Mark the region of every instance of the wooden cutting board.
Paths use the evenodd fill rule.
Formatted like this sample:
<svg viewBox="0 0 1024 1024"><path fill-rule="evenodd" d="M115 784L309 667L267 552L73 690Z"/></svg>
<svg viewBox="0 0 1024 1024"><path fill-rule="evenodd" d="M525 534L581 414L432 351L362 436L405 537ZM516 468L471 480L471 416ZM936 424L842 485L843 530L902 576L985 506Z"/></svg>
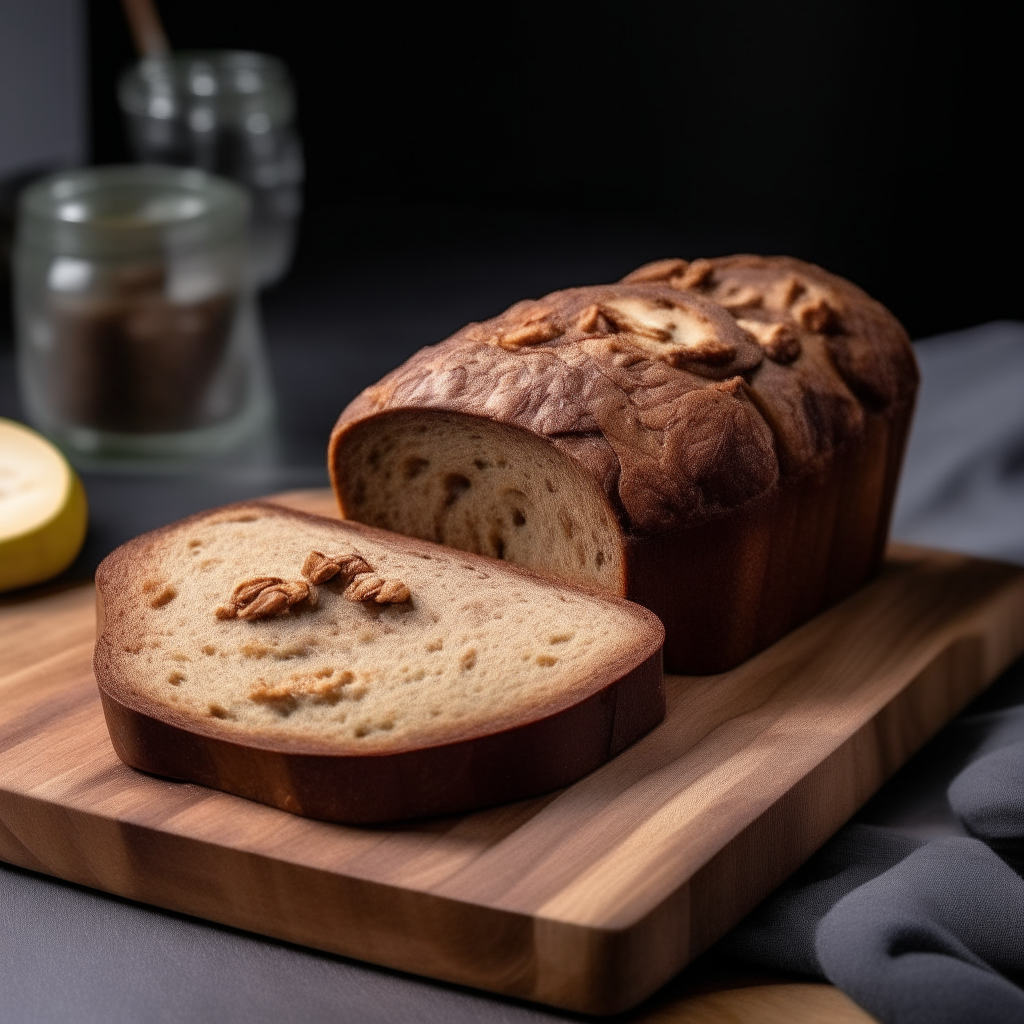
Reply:
<svg viewBox="0 0 1024 1024"><path fill-rule="evenodd" d="M42 589L0 603L0 859L140 901L382 965L575 1010L609 1014L635 1005L721 936L808 857L916 750L1024 649L1024 570L963 556L893 545L881 577L734 671L715 677L668 677L669 712L663 724L612 762L571 787L547 796L462 817L384 828L356 828L311 821L202 787L147 776L123 766L110 747L92 674L93 595L91 586ZM334 511L322 491L291 494L285 503L312 511Z"/></svg>

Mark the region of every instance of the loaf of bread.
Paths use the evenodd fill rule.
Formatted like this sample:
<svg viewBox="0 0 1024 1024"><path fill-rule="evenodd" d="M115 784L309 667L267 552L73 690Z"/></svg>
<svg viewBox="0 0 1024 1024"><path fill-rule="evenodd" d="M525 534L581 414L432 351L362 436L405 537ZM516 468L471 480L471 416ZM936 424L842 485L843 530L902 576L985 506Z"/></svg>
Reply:
<svg viewBox="0 0 1024 1024"><path fill-rule="evenodd" d="M568 784L599 766L660 722L665 708L661 666L662 624L645 608L553 583L518 568L368 528L257 502L206 512L132 540L105 559L97 573L98 627L94 664L110 735L119 757L133 767L222 789L311 817L357 823L452 813L525 797Z"/></svg>
<svg viewBox="0 0 1024 1024"><path fill-rule="evenodd" d="M332 433L328 461L341 512L347 518L497 558L640 602L657 613L667 627L666 664L677 672L721 672L745 659L864 582L880 565L918 379L909 339L896 318L857 287L815 266L790 258L743 255L709 260L665 260L642 267L617 284L571 289L517 304L493 320L469 325L438 345L422 350L347 406Z"/></svg>

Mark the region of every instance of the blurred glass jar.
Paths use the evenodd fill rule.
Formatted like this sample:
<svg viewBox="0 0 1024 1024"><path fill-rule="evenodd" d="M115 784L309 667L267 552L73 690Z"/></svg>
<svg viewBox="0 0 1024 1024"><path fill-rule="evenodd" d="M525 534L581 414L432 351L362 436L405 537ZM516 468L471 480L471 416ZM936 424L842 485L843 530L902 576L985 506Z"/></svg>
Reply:
<svg viewBox="0 0 1024 1024"><path fill-rule="evenodd" d="M143 59L121 76L119 96L135 158L143 162L199 167L236 180L249 188L252 201L251 239L255 280L261 288L281 278L290 264L302 201L301 192L304 170L301 147L294 126L294 95L285 65L271 56L241 51L195 51Z"/></svg>
<svg viewBox="0 0 1024 1024"><path fill-rule="evenodd" d="M231 450L270 423L272 400L246 249L248 195L233 183L198 170L138 165L94 168L60 173L35 183L20 196L14 258L18 377L27 413L34 423L85 464L208 456Z"/></svg>

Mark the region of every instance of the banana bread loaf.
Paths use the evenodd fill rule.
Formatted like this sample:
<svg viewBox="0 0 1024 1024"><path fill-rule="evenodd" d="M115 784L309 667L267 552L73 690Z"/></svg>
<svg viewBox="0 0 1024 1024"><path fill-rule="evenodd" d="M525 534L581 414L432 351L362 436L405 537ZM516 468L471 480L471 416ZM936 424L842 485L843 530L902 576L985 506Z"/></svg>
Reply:
<svg viewBox="0 0 1024 1024"><path fill-rule="evenodd" d="M355 399L342 414L331 436L328 461L341 512L347 518L513 562L640 602L657 613L666 625L666 665L677 672L712 673L732 667L862 584L880 565L918 380L907 332L885 308L846 280L794 258L741 255L707 260L665 260L643 266L617 284L571 289L519 303L492 320L469 325L438 345L424 349Z"/></svg>

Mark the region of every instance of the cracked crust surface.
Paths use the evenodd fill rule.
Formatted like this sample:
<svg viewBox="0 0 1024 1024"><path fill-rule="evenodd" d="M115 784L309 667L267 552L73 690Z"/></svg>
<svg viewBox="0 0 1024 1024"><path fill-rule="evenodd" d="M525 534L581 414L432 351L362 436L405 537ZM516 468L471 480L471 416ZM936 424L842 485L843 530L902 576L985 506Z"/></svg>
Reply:
<svg viewBox="0 0 1024 1024"><path fill-rule="evenodd" d="M342 414L333 433L329 461L341 505L352 518L362 518L346 462L346 437L355 426L394 410L435 410L466 414L517 427L543 437L589 472L625 530L643 535L706 522L769 491L781 477L820 472L838 449L861 440L866 413L907 417L919 379L906 332L891 314L850 282L794 258L741 255L708 260L664 260L642 267L617 284L565 290L517 304L493 320L468 325L447 340L423 350L358 397Z"/></svg>
<svg viewBox="0 0 1024 1024"><path fill-rule="evenodd" d="M570 289L521 303L420 352L356 398L340 416L331 438L327 462L343 516L524 565L536 571L626 596L653 609L667 626L665 661L674 671L703 673L730 668L862 584L879 567L919 376L908 337L893 315L851 283L795 258L743 255L690 261L671 259L645 265L616 284Z"/></svg>

